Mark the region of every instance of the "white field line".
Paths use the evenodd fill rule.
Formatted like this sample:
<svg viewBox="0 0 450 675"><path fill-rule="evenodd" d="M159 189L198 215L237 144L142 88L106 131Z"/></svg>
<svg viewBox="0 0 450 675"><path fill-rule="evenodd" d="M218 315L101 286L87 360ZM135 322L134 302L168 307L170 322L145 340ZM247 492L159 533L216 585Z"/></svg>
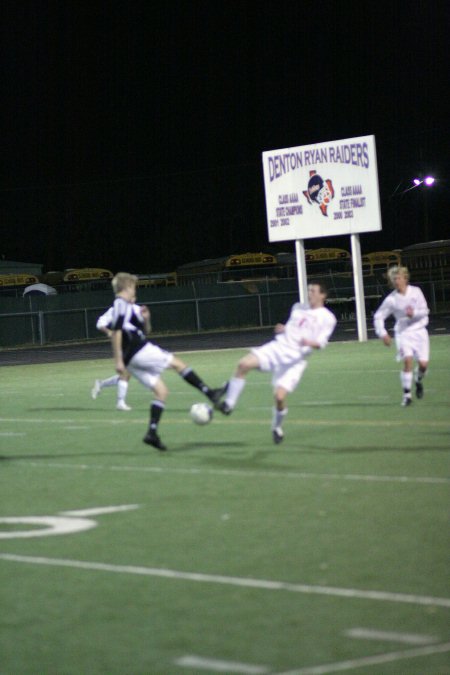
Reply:
<svg viewBox="0 0 450 675"><path fill-rule="evenodd" d="M10 531L12 530L0 531L0 539L20 539L51 536L77 533L97 527L96 521L85 518L80 518L70 517L66 518L59 516L28 516L26 517L0 517L0 524L8 524L35 525L36 528L26 530Z"/></svg>
<svg viewBox="0 0 450 675"><path fill-rule="evenodd" d="M0 418L0 423L41 424L47 424L52 427L56 424L78 424L80 420L74 419L66 419L62 418L58 419L53 418L49 419L41 418L25 418ZM136 424L138 423L142 425L142 420L110 419L101 419L91 420L88 421L92 424L96 423L109 425L129 423Z"/></svg>
<svg viewBox="0 0 450 675"><path fill-rule="evenodd" d="M305 472L259 471L223 469L176 468L141 466L113 465L75 464L51 462L36 462L18 459L18 463L39 468L43 467L60 469L89 470L145 473L190 475L203 477L207 475L216 476L230 476L246 478L258 478L262 477L309 480L309 479L363 482L385 483L446 485L450 484L450 478L442 477L426 477L422 476L416 477L380 475L348 474L336 474Z"/></svg>
<svg viewBox="0 0 450 675"><path fill-rule="evenodd" d="M299 406L302 407L319 407L323 405L324 406L332 406L336 405L337 401L333 400L322 400L324 401L316 400L310 400L306 401L300 402ZM267 405L266 409L270 408Z"/></svg>
<svg viewBox="0 0 450 675"><path fill-rule="evenodd" d="M175 665L183 667L228 673L241 673L244 675L263 675L268 673L271 671L265 666L261 666L229 661L205 658L193 655L187 655L174 661Z"/></svg>
<svg viewBox="0 0 450 675"><path fill-rule="evenodd" d="M419 648L393 652L350 660L310 667L280 672L275 675L326 675L329 673L341 672L374 665L378 665L406 659L422 657L450 651L450 642L436 645L420 647Z"/></svg>
<svg viewBox="0 0 450 675"><path fill-rule="evenodd" d="M415 645L426 645L436 643L439 641L439 637L416 634L403 633L362 628L354 628L346 631L344 634L348 637L356 639L396 642Z"/></svg>
<svg viewBox="0 0 450 675"><path fill-rule="evenodd" d="M62 516L63 515L81 517L100 515L120 512L138 509L139 508L139 504L131 504L129 505L113 506L92 508L80 510L74 510L60 512Z"/></svg>
<svg viewBox="0 0 450 675"><path fill-rule="evenodd" d="M289 419L289 426L305 426L326 427L345 426L368 427L406 427L410 428L415 427L450 428L450 424L448 421L426 420L416 420L408 418L403 420L354 420L338 419L334 420L304 419ZM25 418L0 418L0 423L39 424L46 424L53 427L56 424L78 424L80 420L72 419L61 419ZM142 419L116 419L106 418L104 419L94 419L88 421L92 424L100 424L110 426L113 424L123 424L138 425L142 426L143 422ZM260 421L253 419L244 419L237 417L233 417L233 425L259 425ZM170 423L173 425L193 425L187 414L185 419L171 419ZM222 419L215 417L213 424L225 425L230 424L228 420ZM308 403L303 403L300 407L307 407Z"/></svg>
<svg viewBox="0 0 450 675"><path fill-rule="evenodd" d="M241 351L248 352L250 348L247 346L239 346L237 345L232 347L216 349L200 349L184 351L177 351L177 354L182 355L196 355L200 353L216 353L236 351ZM349 346L351 347L359 344L357 340L336 340L329 344L328 349L339 346L345 347ZM432 336L440 340L443 338L447 338L447 335ZM259 342L251 346L257 346L263 342ZM370 331L375 330L370 327L367 329ZM372 371L376 373L380 371ZM353 331L356 332L356 327ZM367 372L362 370L361 372Z"/></svg>
<svg viewBox="0 0 450 675"><path fill-rule="evenodd" d="M12 437L23 436L28 435L24 432L0 432L0 436L3 437Z"/></svg>
<svg viewBox="0 0 450 675"><path fill-rule="evenodd" d="M247 588L254 588L263 590L284 591L295 593L311 594L352 599L358 599L409 604L432 607L441 607L450 608L450 598L446 598L380 591L312 585L251 578L246 578L191 572L185 572L163 568L156 568L128 565L116 565L104 563L64 559L20 555L4 553L0 555L0 560L40 565L90 570L123 574L127 574L174 579L195 582L216 584Z"/></svg>
<svg viewBox="0 0 450 675"><path fill-rule="evenodd" d="M2 389L2 394L5 395L16 394L21 395L30 391L29 381L27 380L22 384L16 382L13 386L9 386L5 385ZM51 396L65 396L66 394L60 389L56 389L46 388L45 391L41 391L39 395L40 398Z"/></svg>

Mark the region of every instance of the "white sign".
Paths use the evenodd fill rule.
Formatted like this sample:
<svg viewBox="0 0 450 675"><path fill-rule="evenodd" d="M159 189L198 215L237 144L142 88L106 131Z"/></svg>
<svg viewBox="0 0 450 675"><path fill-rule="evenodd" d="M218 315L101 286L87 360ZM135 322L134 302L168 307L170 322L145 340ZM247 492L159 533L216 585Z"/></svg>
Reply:
<svg viewBox="0 0 450 675"><path fill-rule="evenodd" d="M269 242L297 240L382 230L375 142L375 136L360 137L278 150L263 152L263 162L266 202Z"/></svg>

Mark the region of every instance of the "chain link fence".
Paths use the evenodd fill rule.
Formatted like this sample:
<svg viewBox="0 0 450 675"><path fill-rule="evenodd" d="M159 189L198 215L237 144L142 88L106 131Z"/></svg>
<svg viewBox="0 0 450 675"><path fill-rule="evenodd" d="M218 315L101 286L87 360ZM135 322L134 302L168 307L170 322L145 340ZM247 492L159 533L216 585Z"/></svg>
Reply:
<svg viewBox="0 0 450 675"><path fill-rule="evenodd" d="M151 309L153 331L157 333L193 333L207 331L271 326L278 322L285 321L294 302L298 301L298 290L294 280L275 282L267 280L251 281L246 283L209 285L193 284L189 288L141 289L138 301ZM96 328L97 319L110 305L113 299L110 292L93 292L74 295L43 297L14 298L2 299L0 306L0 348L27 345L41 345L98 339L103 337ZM336 284L336 280L332 278L328 281L329 295L328 304L339 320L355 320L355 299L352 285ZM427 298L432 314L450 310L450 281L420 283ZM365 287L366 314L369 323L374 311L388 291L384 284L376 283Z"/></svg>

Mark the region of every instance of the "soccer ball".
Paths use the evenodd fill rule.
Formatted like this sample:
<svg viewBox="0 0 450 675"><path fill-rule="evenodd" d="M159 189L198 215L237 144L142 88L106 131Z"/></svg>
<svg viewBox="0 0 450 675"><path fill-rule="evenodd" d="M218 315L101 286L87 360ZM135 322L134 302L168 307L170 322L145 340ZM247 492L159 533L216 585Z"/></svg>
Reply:
<svg viewBox="0 0 450 675"><path fill-rule="evenodd" d="M206 403L194 403L190 410L190 414L192 419L196 424L200 425L204 425L208 424L211 420L213 416L213 409Z"/></svg>

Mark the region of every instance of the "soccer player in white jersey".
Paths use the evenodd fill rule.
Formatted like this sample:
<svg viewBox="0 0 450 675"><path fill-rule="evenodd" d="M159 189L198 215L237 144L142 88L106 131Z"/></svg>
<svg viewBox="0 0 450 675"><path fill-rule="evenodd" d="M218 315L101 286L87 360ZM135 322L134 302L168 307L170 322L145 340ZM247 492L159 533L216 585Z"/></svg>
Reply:
<svg viewBox="0 0 450 675"><path fill-rule="evenodd" d="M409 273L406 267L396 266L389 269L388 276L391 285L394 289L384 300L374 315L374 326L376 334L388 348L391 344L391 337L385 327L385 320L392 314L395 318L394 332L397 349L397 361L403 361L403 368L400 374L401 385L403 390L402 406L409 406L412 402L411 392L413 381L413 374L414 360L418 364L414 374L416 397L420 400L424 394L423 379L428 368L429 356L429 337L427 329L429 318L429 309L425 298L420 288L409 284Z"/></svg>
<svg viewBox="0 0 450 675"><path fill-rule="evenodd" d="M272 382L274 394L274 405L271 424L273 441L277 444L281 443L284 437L282 425L288 411L286 403L287 395L295 390L307 366L307 358L313 349L324 349L336 325L336 317L324 305L328 292L322 283L311 283L308 287L308 304L294 303L287 323L275 325L275 338L259 347L255 347L239 361L234 375L228 382L224 400L216 406L225 414L231 414L245 386L245 378L250 370L258 369L264 372L272 372Z"/></svg>
<svg viewBox="0 0 450 675"><path fill-rule="evenodd" d="M126 397L128 389L128 383L131 376L126 370L124 374L119 375L117 374L105 379L96 379L91 390L91 397L95 400L98 396L103 388L117 386L117 396L116 409L122 411L130 411L131 407L126 402ZM97 329L104 333L107 337L112 338L112 332L111 327L113 316L113 308L111 307L98 318L96 325Z"/></svg>
<svg viewBox="0 0 450 675"><path fill-rule="evenodd" d="M155 397L150 406L150 423L144 442L162 451L167 449L157 433L159 424L168 394L167 387L161 378L162 372L169 368L173 369L188 383L198 389L214 403L219 401L223 389L210 389L191 368L175 355L150 342L146 337L146 333L150 332L150 313L147 307L141 307L139 312L135 304L137 277L127 273L117 273L111 282L116 296L113 308L113 318L111 326L113 354L116 372L121 375L127 370L145 386L154 392Z"/></svg>

